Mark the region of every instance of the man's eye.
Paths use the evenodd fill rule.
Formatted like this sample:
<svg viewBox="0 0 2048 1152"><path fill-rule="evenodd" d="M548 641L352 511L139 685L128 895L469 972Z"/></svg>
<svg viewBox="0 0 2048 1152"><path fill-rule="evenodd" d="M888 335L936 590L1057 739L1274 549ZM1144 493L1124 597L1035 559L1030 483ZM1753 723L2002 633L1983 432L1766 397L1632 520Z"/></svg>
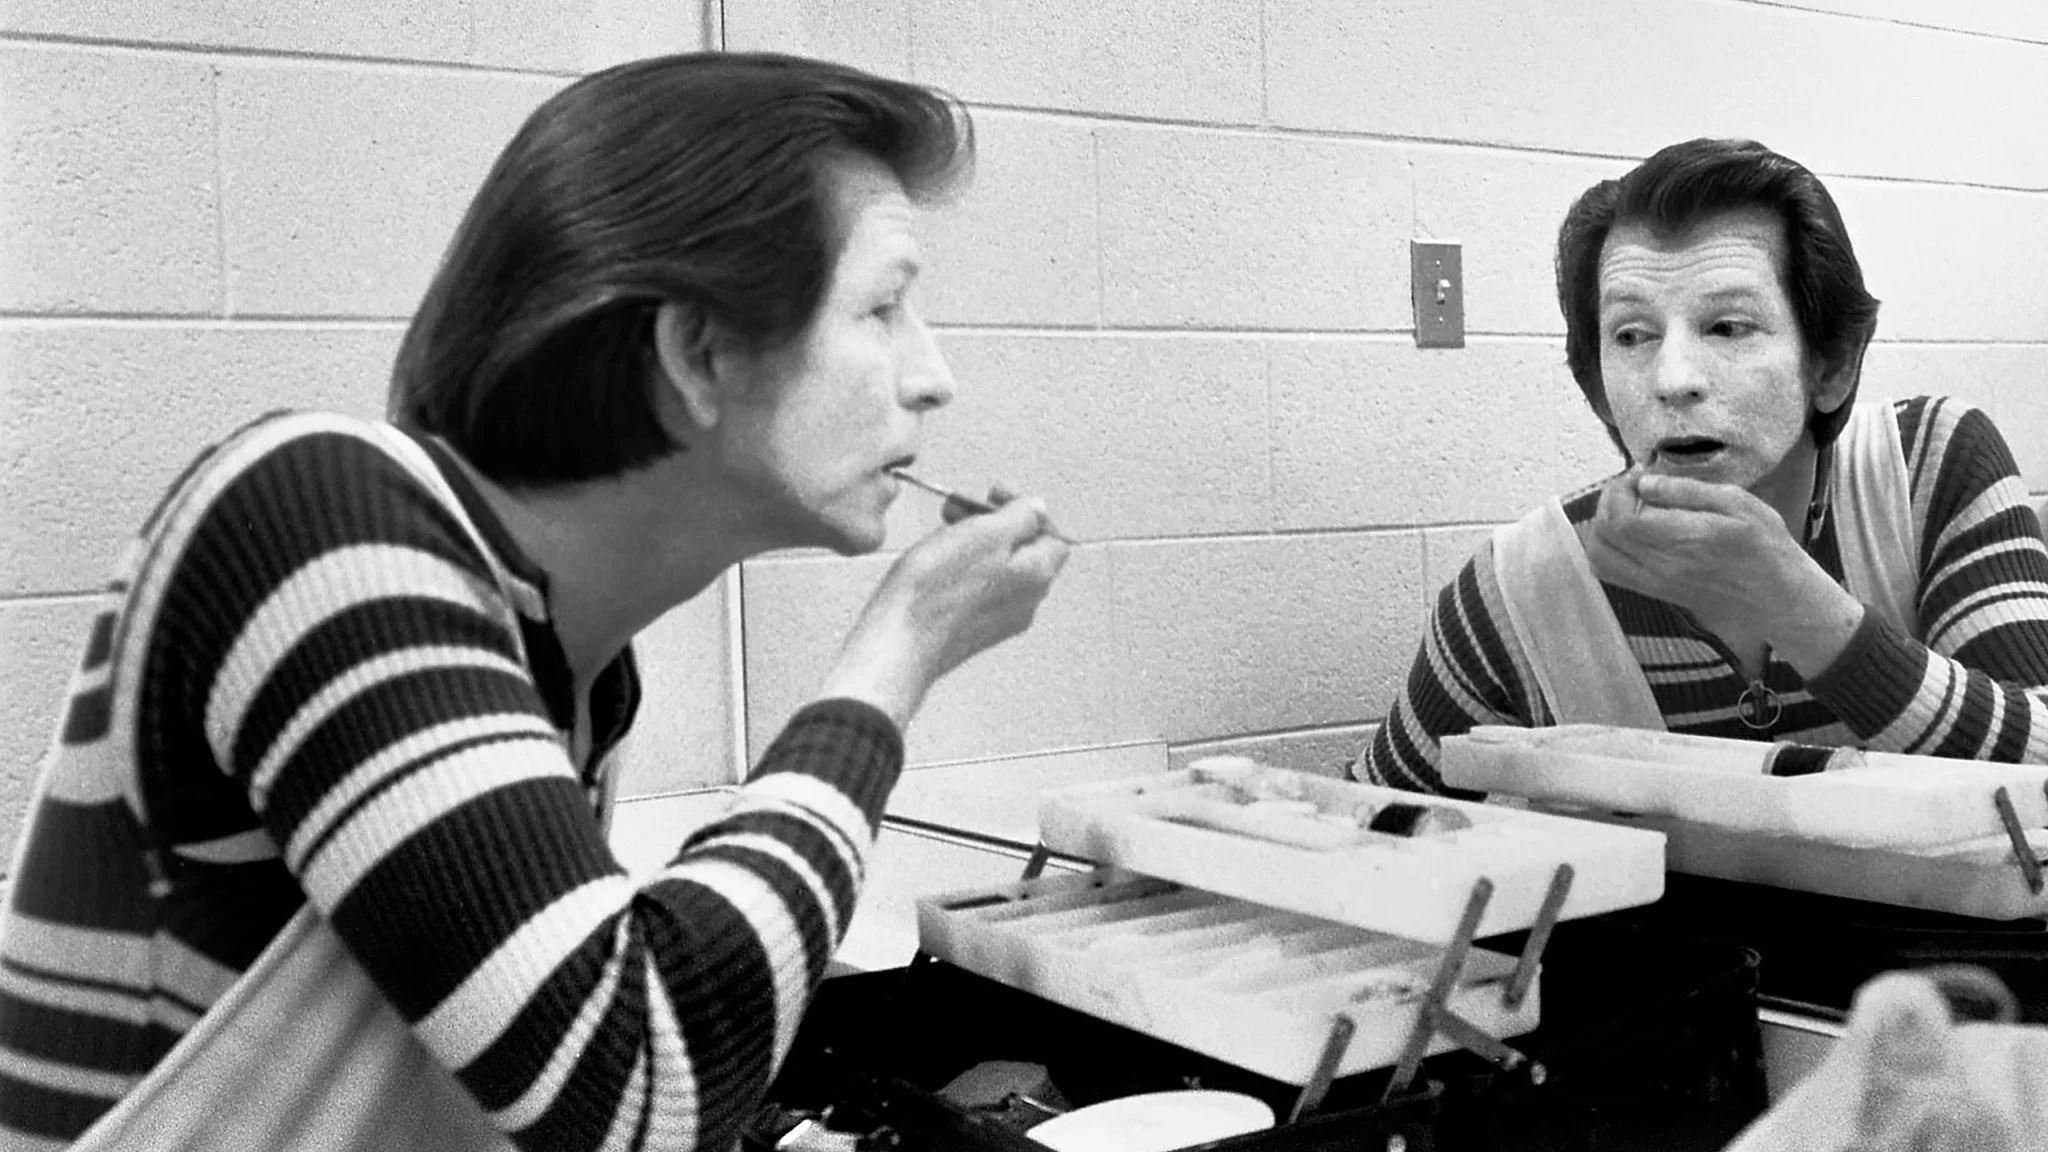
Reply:
<svg viewBox="0 0 2048 1152"><path fill-rule="evenodd" d="M1716 337L1733 339L1748 335L1758 330L1758 325L1745 320L1729 318L1716 321L1709 329L1709 333Z"/></svg>
<svg viewBox="0 0 2048 1152"><path fill-rule="evenodd" d="M871 315L885 322L893 322L901 308L901 301L893 299L882 303L871 310Z"/></svg>
<svg viewBox="0 0 2048 1152"><path fill-rule="evenodd" d="M1622 348L1634 348L1648 339L1648 333L1640 328L1626 327L1614 331L1610 337L1611 342Z"/></svg>

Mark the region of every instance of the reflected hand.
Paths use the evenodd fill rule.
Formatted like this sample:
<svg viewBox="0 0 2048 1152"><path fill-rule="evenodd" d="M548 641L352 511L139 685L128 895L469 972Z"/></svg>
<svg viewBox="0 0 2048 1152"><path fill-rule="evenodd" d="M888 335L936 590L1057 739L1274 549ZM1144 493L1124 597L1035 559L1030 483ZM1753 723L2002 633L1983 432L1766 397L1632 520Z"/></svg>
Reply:
<svg viewBox="0 0 2048 1152"><path fill-rule="evenodd" d="M1831 578L1794 539L1776 510L1742 487L1633 469L1609 482L1601 494L1598 510L1582 534L1591 571L1600 579L1685 608L1712 631L1739 624L1756 631L1806 678L1820 674L1840 654L1860 622L1864 606Z"/></svg>
<svg viewBox="0 0 2048 1152"><path fill-rule="evenodd" d="M1819 569L1792 538L1779 514L1762 500L1738 486L1644 472L1638 466L1607 483L1585 535L1585 550L1596 577L1687 609L1704 620L1761 619L1761 613L1800 594L1809 575Z"/></svg>

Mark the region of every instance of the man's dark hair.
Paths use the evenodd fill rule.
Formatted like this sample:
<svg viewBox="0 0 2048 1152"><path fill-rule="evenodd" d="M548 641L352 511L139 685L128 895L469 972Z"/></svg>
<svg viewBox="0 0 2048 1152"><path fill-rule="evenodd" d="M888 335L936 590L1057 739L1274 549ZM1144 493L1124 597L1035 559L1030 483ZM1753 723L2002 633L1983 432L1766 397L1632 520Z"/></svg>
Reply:
<svg viewBox="0 0 2048 1152"><path fill-rule="evenodd" d="M1879 302L1869 293L1837 206L1821 181L1807 168L1753 141L1701 138L1663 148L1621 178L1593 184L1571 207L1560 228L1556 259L1557 292L1567 329L1567 363L1587 401L1621 446L1606 400L1600 365L1599 266L1605 243L1617 224L1644 224L1660 237L1678 237L1710 216L1733 210L1761 207L1783 220L1784 255L1779 274L1806 348L1809 377L1816 380L1841 370L1859 372L1861 356L1874 331ZM1811 412L1810 425L1816 444L1827 445L1838 435L1854 403L1854 376L1849 394L1833 413Z"/></svg>
<svg viewBox="0 0 2048 1152"><path fill-rule="evenodd" d="M511 487L540 488L617 475L680 449L655 416L653 329L657 309L670 300L750 351L780 348L805 330L822 300L849 226L839 205L837 168L850 158L870 157L887 167L915 200L929 200L954 186L973 164L973 129L965 108L945 93L826 62L769 54L703 53L640 60L587 75L533 111L484 179L406 333L397 358L388 406L396 423L443 437L486 476Z"/></svg>

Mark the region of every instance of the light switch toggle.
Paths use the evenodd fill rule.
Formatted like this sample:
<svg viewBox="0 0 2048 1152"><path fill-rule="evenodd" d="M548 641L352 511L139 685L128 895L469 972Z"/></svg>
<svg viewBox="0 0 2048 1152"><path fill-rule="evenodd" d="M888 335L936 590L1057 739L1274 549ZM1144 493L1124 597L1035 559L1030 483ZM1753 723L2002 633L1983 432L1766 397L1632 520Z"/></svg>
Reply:
<svg viewBox="0 0 2048 1152"><path fill-rule="evenodd" d="M1461 247L1455 242L1411 241L1411 287L1415 321L1415 339L1418 347L1455 348L1464 347Z"/></svg>

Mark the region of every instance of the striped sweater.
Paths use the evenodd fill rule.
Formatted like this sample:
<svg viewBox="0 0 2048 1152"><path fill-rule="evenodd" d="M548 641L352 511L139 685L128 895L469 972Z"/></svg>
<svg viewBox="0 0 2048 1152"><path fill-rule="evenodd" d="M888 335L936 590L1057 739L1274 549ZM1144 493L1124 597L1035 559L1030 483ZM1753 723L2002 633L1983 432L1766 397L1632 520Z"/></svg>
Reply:
<svg viewBox="0 0 2048 1152"><path fill-rule="evenodd" d="M568 752L576 710L567 662L547 618L547 577L522 556L443 448L425 445L506 575L501 583L471 534L389 448L396 431L336 417L279 413L203 454L144 528L94 622L58 733L43 764L0 925L0 1146L63 1148L163 1058L309 899L434 1054L520 1146L546 1150L731 1147L760 1100L851 913L883 805L901 767L901 734L881 712L851 701L820 701L799 713L765 754L729 816L693 835L659 873L629 877L609 851L598 814L612 752L630 724L640 692L630 649L596 678L588 705L592 752L579 765Z"/></svg>
<svg viewBox="0 0 2048 1152"><path fill-rule="evenodd" d="M1905 453L1918 540L1918 613L1922 638L1906 635L1869 614L1849 646L1824 674L1808 682L1781 660L1771 657L1760 679L1784 706L1768 728L1750 728L1737 705L1749 685L1726 648L1674 605L1605 583L1603 589L1671 731L1738 739L1783 740L1960 758L2048 764L2048 549L2007 445L1984 413L1954 400L1920 396L1892 404ZM1554 721L1507 619L1488 541L1440 593L1404 688L1351 773L1369 781L1418 790L1447 791L1437 771L1440 740L1482 724L1541 726ZM1833 518L1828 516L1808 551L1839 583L1843 573ZM1596 484L1566 499L1565 514L1576 525L1593 517L1601 488Z"/></svg>

